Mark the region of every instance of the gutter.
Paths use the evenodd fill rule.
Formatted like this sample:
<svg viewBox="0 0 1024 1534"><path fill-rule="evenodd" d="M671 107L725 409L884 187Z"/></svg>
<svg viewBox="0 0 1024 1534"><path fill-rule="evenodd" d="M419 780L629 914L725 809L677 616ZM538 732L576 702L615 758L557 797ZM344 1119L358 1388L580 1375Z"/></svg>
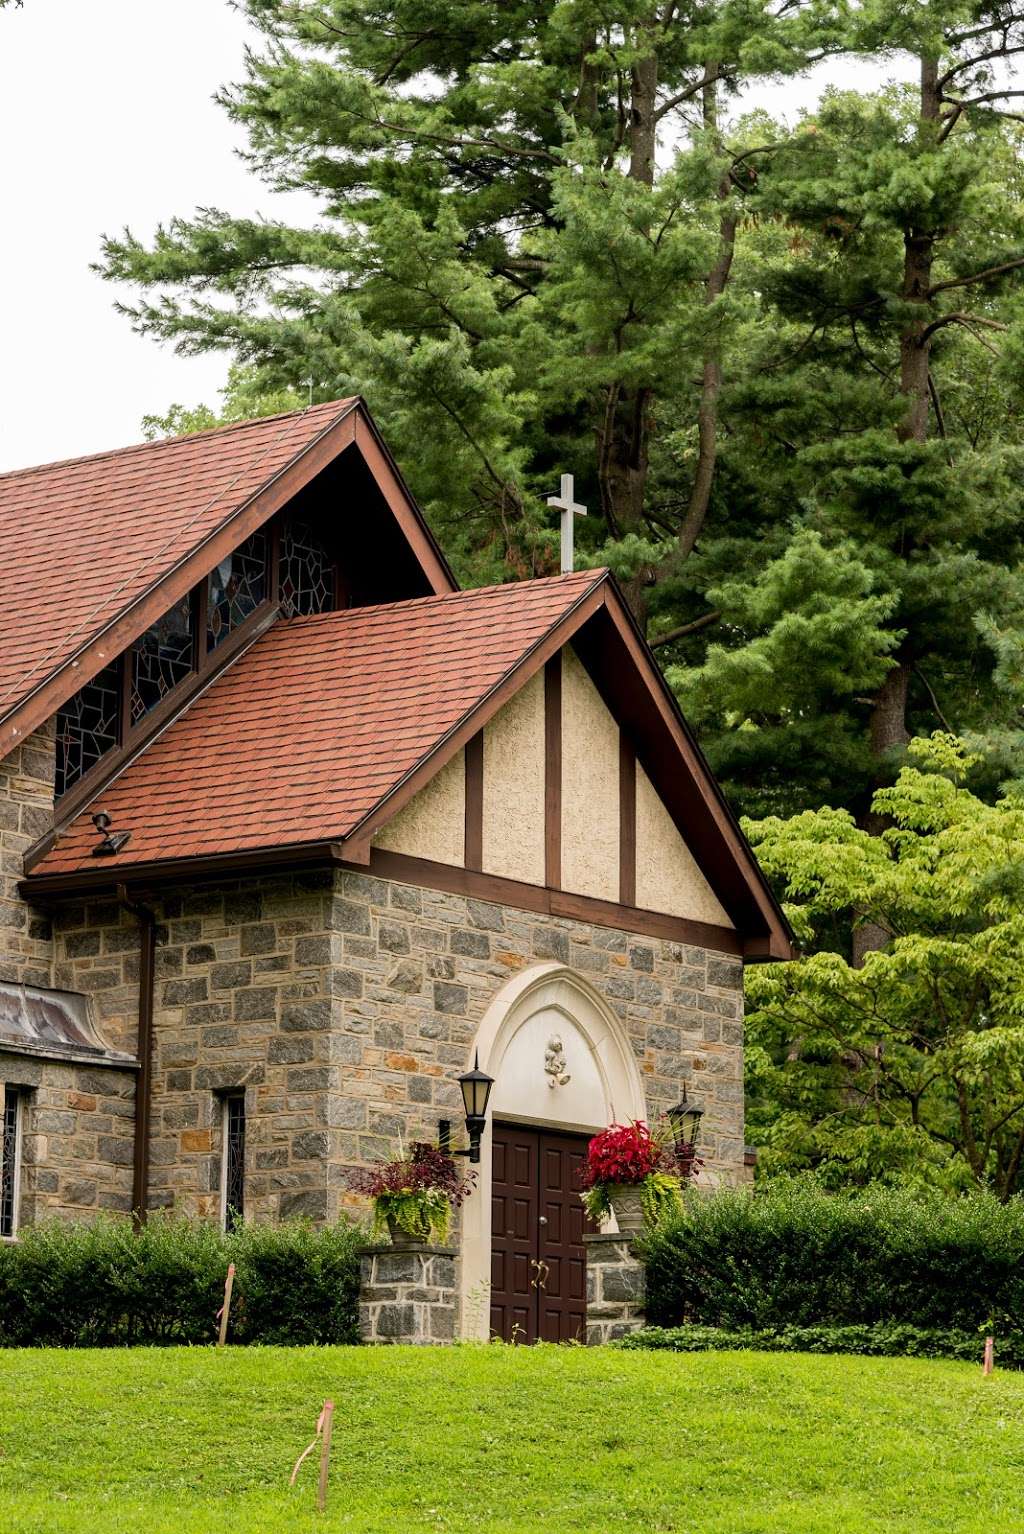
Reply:
<svg viewBox="0 0 1024 1534"><path fill-rule="evenodd" d="M136 1082L133 1151L132 1216L137 1231L146 1223L147 1215L149 1172L149 1146L152 1100L152 1072L156 923L156 917L151 908L128 898L125 884L119 884L116 889L121 906L138 919L140 934L140 961L138 1007L138 1034L137 1051L139 1072Z"/></svg>

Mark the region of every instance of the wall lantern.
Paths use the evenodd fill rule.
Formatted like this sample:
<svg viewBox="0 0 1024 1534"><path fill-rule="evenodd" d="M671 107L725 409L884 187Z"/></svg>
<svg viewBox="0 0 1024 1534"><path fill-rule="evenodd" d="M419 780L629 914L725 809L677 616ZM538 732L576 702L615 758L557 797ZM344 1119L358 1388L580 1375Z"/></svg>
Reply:
<svg viewBox="0 0 1024 1534"><path fill-rule="evenodd" d="M681 1149L686 1146L694 1146L699 1132L700 1123L704 1110L701 1104L689 1101L687 1097L686 1086L684 1081L682 1099L678 1104L668 1110L668 1116L674 1141L677 1148Z"/></svg>
<svg viewBox="0 0 1024 1534"><path fill-rule="evenodd" d="M466 1124L470 1142L469 1149L454 1151L450 1150L450 1122L444 1119L439 1122L439 1148L451 1155L467 1156L471 1163L480 1163L480 1144L486 1121L486 1112L494 1079L480 1069L477 1051L473 1069L462 1074L458 1079L463 1099Z"/></svg>

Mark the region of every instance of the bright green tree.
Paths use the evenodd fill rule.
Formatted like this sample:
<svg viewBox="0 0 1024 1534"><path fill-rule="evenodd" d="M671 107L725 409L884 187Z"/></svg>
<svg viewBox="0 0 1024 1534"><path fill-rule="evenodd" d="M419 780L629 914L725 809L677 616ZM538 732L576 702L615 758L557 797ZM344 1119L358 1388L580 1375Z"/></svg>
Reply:
<svg viewBox="0 0 1024 1534"><path fill-rule="evenodd" d="M748 977L748 1043L749 1131L761 1147L763 1172L811 1167L834 1186L880 1179L936 1184L950 1189L989 1185L1005 1200L1024 1186L1024 796L1008 794L987 805L964 785L970 759L955 737L940 734L914 741L894 785L876 792L873 809L887 827L877 836L857 826L848 811L827 809L747 824L763 865L785 890L788 913L803 941L819 950L787 964L763 967ZM840 945L850 920L873 923L885 934L885 946L854 967Z"/></svg>

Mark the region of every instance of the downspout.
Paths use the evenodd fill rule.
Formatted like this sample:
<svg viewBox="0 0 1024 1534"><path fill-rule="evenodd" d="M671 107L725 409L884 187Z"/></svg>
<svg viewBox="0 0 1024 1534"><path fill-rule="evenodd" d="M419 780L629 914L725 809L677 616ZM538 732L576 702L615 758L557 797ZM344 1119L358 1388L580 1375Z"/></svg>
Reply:
<svg viewBox="0 0 1024 1534"><path fill-rule="evenodd" d="M152 1085L152 1059L156 933L156 915L149 907L128 899L125 884L118 884L117 893L122 907L138 919L140 934L140 954L137 1052L140 1066L136 1083L133 1155L132 1213L136 1231L146 1223L147 1215L149 1172L149 1151Z"/></svg>

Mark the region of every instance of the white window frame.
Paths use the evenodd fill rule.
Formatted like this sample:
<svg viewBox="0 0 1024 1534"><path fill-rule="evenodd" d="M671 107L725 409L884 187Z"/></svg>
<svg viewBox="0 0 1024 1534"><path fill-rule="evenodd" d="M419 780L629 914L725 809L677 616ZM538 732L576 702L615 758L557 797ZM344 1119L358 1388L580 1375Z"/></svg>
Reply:
<svg viewBox="0 0 1024 1534"><path fill-rule="evenodd" d="M12 1210L10 1231L0 1234L0 1240L7 1242L16 1240L20 1222L21 1190L26 1091L15 1083L3 1083L2 1104L5 1128L9 1099L14 1098L14 1161L12 1171ZM2 1139L0 1139L0 1154L2 1154Z"/></svg>

